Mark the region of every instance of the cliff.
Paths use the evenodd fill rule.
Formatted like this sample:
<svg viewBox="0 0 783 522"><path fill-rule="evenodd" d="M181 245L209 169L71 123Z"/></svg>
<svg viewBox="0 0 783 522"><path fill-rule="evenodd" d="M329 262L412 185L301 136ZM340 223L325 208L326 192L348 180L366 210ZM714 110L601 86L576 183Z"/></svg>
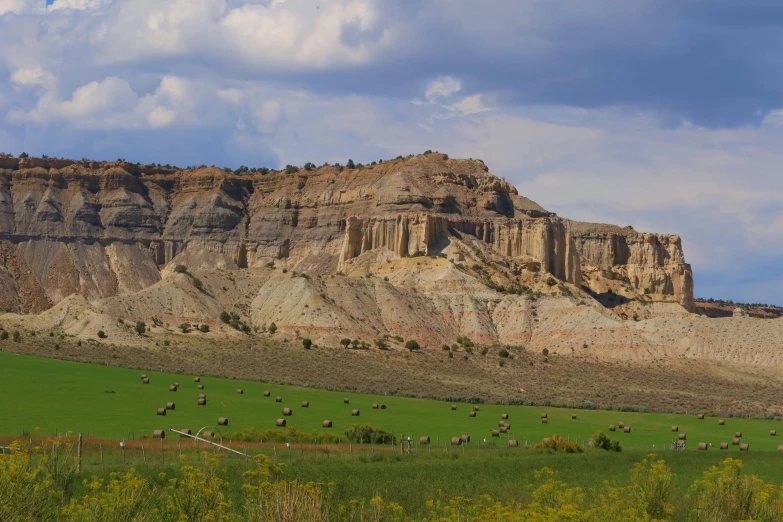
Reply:
<svg viewBox="0 0 783 522"><path fill-rule="evenodd" d="M593 292L594 277L584 279L583 271L621 281L662 301L676 301L690 311L693 307L693 281L678 237L638 233L630 229L566 221L519 194L511 184L489 173L481 160L454 160L435 153L393 160L361 168L340 170L329 165L308 171L233 174L213 167L179 170L121 162L109 163L64 160L0 158L0 309L33 314L53 306L74 293L91 300L135 293L158 282L172 264L185 264L190 270L245 269L275 263L294 271L321 275L367 268L392 259L423 255L449 255L454 263L467 259L488 267L483 273L488 285L535 285L547 273L578 291Z"/></svg>

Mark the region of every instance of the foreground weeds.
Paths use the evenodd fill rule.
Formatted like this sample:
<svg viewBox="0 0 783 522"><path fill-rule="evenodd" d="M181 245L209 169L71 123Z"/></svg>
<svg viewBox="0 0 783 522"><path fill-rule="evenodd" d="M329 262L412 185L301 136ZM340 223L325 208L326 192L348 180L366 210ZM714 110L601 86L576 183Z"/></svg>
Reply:
<svg viewBox="0 0 783 522"><path fill-rule="evenodd" d="M76 480L68 447L27 448L15 443L8 453L0 456L0 521L135 522L160 521L164 522L305 521L393 521L488 522L492 521L563 522L665 521L722 522L746 520L773 521L783 520L783 488L763 482L757 475L744 473L742 461L729 458L704 472L691 486L685 499L675 499L672 486L674 475L665 462L655 455L650 455L634 465L630 472L630 482L622 486L608 480L598 487L573 487L548 466L538 470L529 484L520 484L516 501L498 501L489 495L451 496L442 490L414 515L409 513L398 503L381 495L336 504L332 501L335 484L308 483L287 479L284 465L274 463L264 455L257 456L247 471L230 483L222 457L208 452L182 456L177 464L155 475L146 478L133 469L110 473L107 478L78 476L80 488L72 488Z"/></svg>

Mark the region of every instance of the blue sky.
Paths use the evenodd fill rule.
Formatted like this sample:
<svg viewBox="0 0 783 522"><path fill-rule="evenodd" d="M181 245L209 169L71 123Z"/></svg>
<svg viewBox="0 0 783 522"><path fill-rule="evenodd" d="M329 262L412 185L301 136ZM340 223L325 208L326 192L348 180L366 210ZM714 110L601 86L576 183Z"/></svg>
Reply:
<svg viewBox="0 0 783 522"><path fill-rule="evenodd" d="M433 148L457 157L481 157L494 173L514 183L523 194L565 217L634 226L638 230L680 234L696 276L696 295L782 304L783 206L783 67L783 3L777 0L603 0L599 1L515 0L54 0L0 0L0 151L164 163L268 166L386 158Z"/></svg>

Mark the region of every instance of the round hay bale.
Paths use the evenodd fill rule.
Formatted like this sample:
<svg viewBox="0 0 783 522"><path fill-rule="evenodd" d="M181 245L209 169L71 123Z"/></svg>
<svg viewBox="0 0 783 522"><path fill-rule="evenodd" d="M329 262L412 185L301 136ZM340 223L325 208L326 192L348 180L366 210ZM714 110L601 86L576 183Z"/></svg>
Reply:
<svg viewBox="0 0 783 522"><path fill-rule="evenodd" d="M519 441L517 440L513 440L509 439L507 442L507 446L510 447L519 447Z"/></svg>
<svg viewBox="0 0 783 522"><path fill-rule="evenodd" d="M469 417L476 417L476 413L475 411L471 411L470 413L469 411Z"/></svg>
<svg viewBox="0 0 783 522"><path fill-rule="evenodd" d="M214 438L215 434L214 432L210 431L205 431L203 432L202 433L202 438Z"/></svg>
<svg viewBox="0 0 783 522"><path fill-rule="evenodd" d="M776 436L776 430L770 430L770 436Z"/></svg>
<svg viewBox="0 0 783 522"><path fill-rule="evenodd" d="M732 443L732 445L739 445L740 443L740 439L738 438L733 438Z"/></svg>
<svg viewBox="0 0 783 522"><path fill-rule="evenodd" d="M463 434L461 437L462 442L464 443L468 443L472 440L471 439L470 435L466 434Z"/></svg>
<svg viewBox="0 0 783 522"><path fill-rule="evenodd" d="M170 385L169 390L171 392L176 392L178 388L178 387L174 385Z"/></svg>
<svg viewBox="0 0 783 522"><path fill-rule="evenodd" d="M451 407L451 409L452 411L457 410L457 405L453 404Z"/></svg>
<svg viewBox="0 0 783 522"><path fill-rule="evenodd" d="M687 442L678 440L677 443L677 448L685 448L686 443Z"/></svg>
<svg viewBox="0 0 783 522"><path fill-rule="evenodd" d="M360 413L359 409L353 409L351 413L352 416L359 416L360 414Z"/></svg>
<svg viewBox="0 0 783 522"><path fill-rule="evenodd" d="M344 398L344 404L348 404L350 403L350 399L348 398Z"/></svg>
<svg viewBox="0 0 783 522"><path fill-rule="evenodd" d="M142 380L143 384L149 384L149 378L145 378Z"/></svg>
<svg viewBox="0 0 783 522"><path fill-rule="evenodd" d="M719 421L719 425L725 425L725 421L724 419L720 419Z"/></svg>
<svg viewBox="0 0 783 522"><path fill-rule="evenodd" d="M624 422L619 422L618 424L618 428L623 429L625 426Z"/></svg>
<svg viewBox="0 0 783 522"><path fill-rule="evenodd" d="M331 428L332 426L332 421L330 420L324 420L322 424L322 427L327 428Z"/></svg>
<svg viewBox="0 0 783 522"><path fill-rule="evenodd" d="M378 409L379 407L379 405L377 403L373 403L372 405L372 409Z"/></svg>
<svg viewBox="0 0 783 522"><path fill-rule="evenodd" d="M147 375L145 374L141 374L141 379L143 379L147 378Z"/></svg>
<svg viewBox="0 0 783 522"><path fill-rule="evenodd" d="M504 426L500 428L500 432L505 433L507 433L508 429L506 426Z"/></svg>
<svg viewBox="0 0 783 522"><path fill-rule="evenodd" d="M624 431L624 433L631 433L631 427L629 426L625 426Z"/></svg>
<svg viewBox="0 0 783 522"><path fill-rule="evenodd" d="M264 397L270 397L271 393L268 391L264 391L263 394Z"/></svg>
<svg viewBox="0 0 783 522"><path fill-rule="evenodd" d="M198 405L201 406L206 406L207 402L206 398L199 398L198 401Z"/></svg>
<svg viewBox="0 0 783 522"><path fill-rule="evenodd" d="M480 410L479 406L473 406L473 411L478 411Z"/></svg>
<svg viewBox="0 0 783 522"><path fill-rule="evenodd" d="M740 438L742 437L742 433L741 431L737 431L736 433L735 431L735 437Z"/></svg>
<svg viewBox="0 0 783 522"><path fill-rule="evenodd" d="M187 435L192 435L192 431L191 430L186 428L186 429L179 430L182 432L180 435L181 438L190 438L185 436Z"/></svg>
<svg viewBox="0 0 783 522"><path fill-rule="evenodd" d="M285 427L287 422L286 419L277 419L276 422L276 426L281 427Z"/></svg>
<svg viewBox="0 0 783 522"><path fill-rule="evenodd" d="M509 418L509 414L505 413L504 413L502 414L501 415L501 419L505 420Z"/></svg>
<svg viewBox="0 0 783 522"><path fill-rule="evenodd" d="M206 395L202 393L203 394L199 394L198 398L201 399L205 399L206 397Z"/></svg>
<svg viewBox="0 0 783 522"><path fill-rule="evenodd" d="M680 434L679 435L679 440L683 440L683 441L687 439L686 433L682 433Z"/></svg>
<svg viewBox="0 0 783 522"><path fill-rule="evenodd" d="M200 377L194 377L194 382L199 383L200 381Z"/></svg>
<svg viewBox="0 0 783 522"><path fill-rule="evenodd" d="M609 427L609 431L612 432L616 431L616 426L614 425L610 425Z"/></svg>
<svg viewBox="0 0 783 522"><path fill-rule="evenodd" d="M541 413L541 418L544 419L542 418L547 418L547 413Z"/></svg>
<svg viewBox="0 0 783 522"><path fill-rule="evenodd" d="M242 394L244 393L243 389L237 389L236 392L238 394Z"/></svg>
<svg viewBox="0 0 783 522"><path fill-rule="evenodd" d="M498 424L499 427L505 426L506 423L503 421L499 421Z"/></svg>
<svg viewBox="0 0 783 522"><path fill-rule="evenodd" d="M161 416L165 416L166 414L166 408L158 408L157 411L157 415Z"/></svg>
<svg viewBox="0 0 783 522"><path fill-rule="evenodd" d="M576 420L577 419L577 415L576 414L572 414L571 417L572 420Z"/></svg>
<svg viewBox="0 0 783 522"><path fill-rule="evenodd" d="M548 418L542 418L541 421L541 423L545 423L544 424L548 423Z"/></svg>
<svg viewBox="0 0 783 522"><path fill-rule="evenodd" d="M699 420L703 420L704 418L704 414L698 414L697 417Z"/></svg>
<svg viewBox="0 0 783 522"><path fill-rule="evenodd" d="M459 437L452 437L451 441L451 445L455 446L463 444L462 443L462 439Z"/></svg>
<svg viewBox="0 0 783 522"><path fill-rule="evenodd" d="M175 410L176 407L174 402L169 402L167 403L166 404L166 409L169 410Z"/></svg>
<svg viewBox="0 0 783 522"><path fill-rule="evenodd" d="M671 431L674 432L678 432L678 426L674 425L671 427Z"/></svg>
<svg viewBox="0 0 783 522"><path fill-rule="evenodd" d="M282 398L281 396L277 396L275 399L275 402L282 402Z"/></svg>
<svg viewBox="0 0 783 522"><path fill-rule="evenodd" d="M165 432L162 430L154 430L153 433L153 438L158 439L164 439L165 437Z"/></svg>
<svg viewBox="0 0 783 522"><path fill-rule="evenodd" d="M224 417L220 417L218 420L218 425L221 426L227 426L228 424L228 419Z"/></svg>
<svg viewBox="0 0 783 522"><path fill-rule="evenodd" d="M543 444L547 444L550 440L550 438L548 437L544 438L543 437L542 442Z"/></svg>
<svg viewBox="0 0 783 522"><path fill-rule="evenodd" d="M494 437L499 437L500 433L498 430L493 430L495 429L491 430L491 436Z"/></svg>
<svg viewBox="0 0 783 522"><path fill-rule="evenodd" d="M728 448L728 443L724 442L721 442L719 447L721 451L722 450L727 450Z"/></svg>
<svg viewBox="0 0 783 522"><path fill-rule="evenodd" d="M287 408L283 408L282 412L284 416L290 416L292 415L292 411L291 409L286 407Z"/></svg>
<svg viewBox="0 0 783 522"><path fill-rule="evenodd" d="M778 452L783 452L783 444L781 445L779 445L778 448Z"/></svg>
<svg viewBox="0 0 783 522"><path fill-rule="evenodd" d="M380 407L380 409L384 410L388 408L387 407L385 404L381 404Z"/></svg>
<svg viewBox="0 0 783 522"><path fill-rule="evenodd" d="M745 443L741 443L743 444L740 444L740 451L748 451L749 449L749 444Z"/></svg>
<svg viewBox="0 0 783 522"><path fill-rule="evenodd" d="M176 382L174 382L173 385L177 387L179 387L180 383Z"/></svg>
<svg viewBox="0 0 783 522"><path fill-rule="evenodd" d="M698 450L704 450L704 451L708 450L708 444L704 442L699 442L698 445Z"/></svg>
<svg viewBox="0 0 783 522"><path fill-rule="evenodd" d="M424 436L420 437L420 444L425 445L429 445L430 443L430 437L428 436Z"/></svg>
<svg viewBox="0 0 783 522"><path fill-rule="evenodd" d="M203 384L199 384L198 386L197 384L197 389L202 390L204 389L204 385Z"/></svg>
<svg viewBox="0 0 783 522"><path fill-rule="evenodd" d="M512 429L511 428L511 427L509 423L505 423L503 427L504 427L508 430Z"/></svg>
<svg viewBox="0 0 783 522"><path fill-rule="evenodd" d="M588 450L589 449L594 449L594 440L591 438L590 438L587 443Z"/></svg>
<svg viewBox="0 0 783 522"><path fill-rule="evenodd" d="M301 406L301 407L306 408L310 407L309 406L309 401L302 401Z"/></svg>

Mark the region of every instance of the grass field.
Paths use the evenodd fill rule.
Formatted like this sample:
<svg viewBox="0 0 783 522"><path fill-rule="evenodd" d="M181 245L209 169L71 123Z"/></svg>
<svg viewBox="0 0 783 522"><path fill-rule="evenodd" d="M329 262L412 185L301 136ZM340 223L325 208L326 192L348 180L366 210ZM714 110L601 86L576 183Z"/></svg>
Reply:
<svg viewBox="0 0 783 522"><path fill-rule="evenodd" d="M632 427L632 433L613 433L625 449L667 449L673 438L670 427L678 424L681 433L686 433L689 446L694 449L697 442L730 443L735 431L743 431L742 439L754 451L775 451L783 432L776 438L769 435L770 430L783 427L780 422L771 420L727 419L724 427L715 418L697 419L696 415L677 415L584 410L548 409L548 425L540 422L541 408L481 404L476 418L467 417L472 405L462 404L453 412L448 403L430 400L354 394L223 379L202 377L203 391L197 390L192 376L146 372L151 384L142 385L139 371L11 354L0 351L0 388L3 398L0 402L0 435L21 435L23 430L45 434L68 431L81 432L104 438L140 438L156 429L183 428L197 429L216 425L218 417L228 417L229 425L223 432L232 432L248 427L273 428L284 406L294 409L287 423L301 431L320 430L323 419L333 420L332 432L339 435L353 423L366 423L392 431L397 434L429 435L434 444L442 445L453 436L468 433L475 439L490 438L490 431L497 428L501 413L509 413L510 437L532 444L555 433L582 441L599 429L606 431L608 426L622 421ZM156 410L170 401L176 402L176 410L157 417ZM198 393L207 395L207 406L197 406ZM170 393L169 384L180 382L179 391ZM387 404L386 410L370 408L372 403ZM350 416L355 407L361 410L359 418ZM310 408L301 408L301 401L310 401ZM275 403L274 396L283 396L283 403ZM738 452L738 446L731 446L727 453ZM350 404L343 404L343 397L350 397ZM271 391L271 397L263 397L263 391ZM243 396L236 393L238 388L245 390ZM576 413L578 420L571 420L571 413Z"/></svg>

